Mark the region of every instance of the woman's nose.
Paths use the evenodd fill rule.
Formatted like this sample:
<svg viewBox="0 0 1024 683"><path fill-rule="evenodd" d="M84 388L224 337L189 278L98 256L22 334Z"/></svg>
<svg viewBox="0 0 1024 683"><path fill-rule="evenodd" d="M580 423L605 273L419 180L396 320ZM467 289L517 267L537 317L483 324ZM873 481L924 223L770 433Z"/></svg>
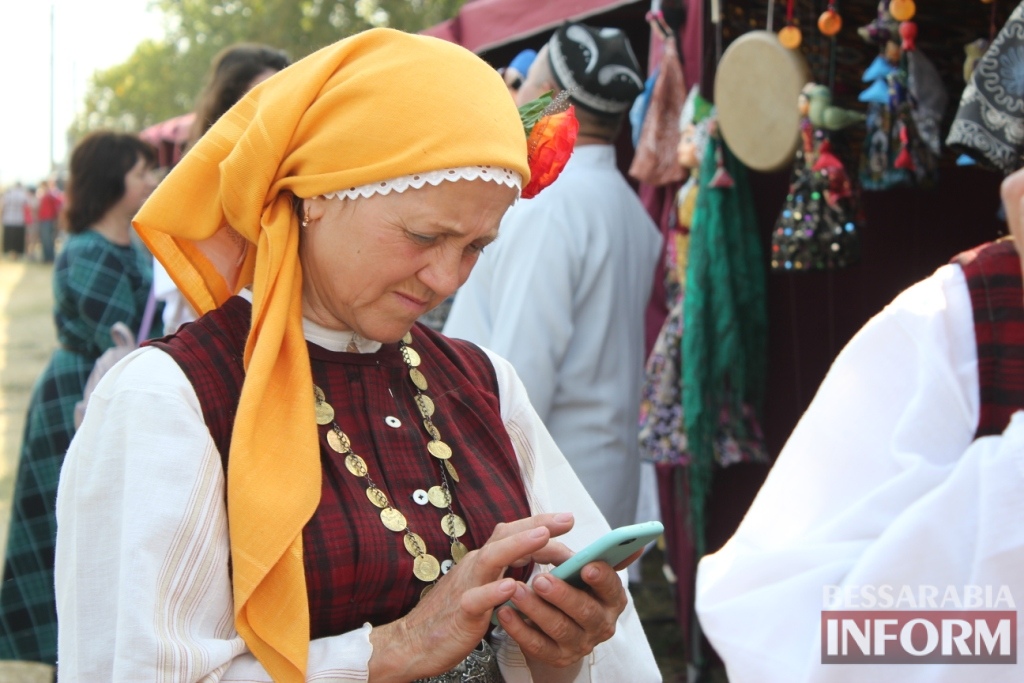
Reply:
<svg viewBox="0 0 1024 683"><path fill-rule="evenodd" d="M454 293L461 284L462 276L462 266L461 259L449 249L440 249L433 255L430 263L420 271L420 279L426 285L437 295L446 298Z"/></svg>

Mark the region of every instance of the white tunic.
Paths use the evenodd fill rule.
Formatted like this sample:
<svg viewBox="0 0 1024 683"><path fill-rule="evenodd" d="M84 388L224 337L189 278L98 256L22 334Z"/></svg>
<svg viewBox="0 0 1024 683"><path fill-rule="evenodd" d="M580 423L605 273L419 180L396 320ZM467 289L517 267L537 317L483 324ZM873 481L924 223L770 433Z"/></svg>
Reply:
<svg viewBox="0 0 1024 683"><path fill-rule="evenodd" d="M85 423L74 439L62 469L57 502L56 592L59 621L58 656L60 681L271 681L234 629L224 477L221 459L203 419L197 395L178 365L165 352L149 347L139 350L108 372L92 396ZM572 511L577 521L572 531L559 539L576 550L609 529L530 406L521 383L508 363L491 355L498 379L502 417L518 457L532 513ZM599 682L662 680L631 599L612 639L596 648L572 680ZM367 681L371 648L369 623L359 630L310 642L307 679L326 682ZM496 633L499 662L507 682L533 680L520 650L500 629ZM344 350L347 340L331 346L322 329L307 328L307 336L323 346Z"/></svg>
<svg viewBox="0 0 1024 683"><path fill-rule="evenodd" d="M458 292L444 329L447 335L470 340L508 359L522 379L531 402L591 496L613 527L635 522L639 481L638 417L644 359L644 317L662 240L657 228L615 165L615 148L607 145L578 146L557 181L533 199L522 201L510 209L501 225L499 239L485 251L465 285Z"/></svg>
<svg viewBox="0 0 1024 683"><path fill-rule="evenodd" d="M1021 627L1024 598L1024 413L1017 413L1003 435L973 440L979 414L979 385L971 303L962 270L950 264L901 294L852 339L835 361L808 410L801 419L738 530L724 548L699 564L696 605L701 625L726 664L730 683L873 681L879 683L1024 681L1024 631ZM854 595L842 604L851 609L870 609L857 598L885 584L921 597L920 586L935 586L942 597L951 585L962 599L971 585L1009 588L1017 614L1018 665L822 665L820 618L827 586L838 586ZM920 600L891 608L930 607Z"/></svg>

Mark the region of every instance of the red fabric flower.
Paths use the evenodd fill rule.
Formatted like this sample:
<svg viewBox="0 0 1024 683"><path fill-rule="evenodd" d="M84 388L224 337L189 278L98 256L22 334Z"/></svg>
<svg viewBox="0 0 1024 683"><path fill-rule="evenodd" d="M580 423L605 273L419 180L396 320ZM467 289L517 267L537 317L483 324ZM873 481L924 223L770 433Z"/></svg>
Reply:
<svg viewBox="0 0 1024 683"><path fill-rule="evenodd" d="M574 113L574 108L570 105L567 110L541 118L533 128L527 140L528 160L531 176L530 182L522 191L522 198L527 199L534 197L558 177L571 155L578 131L579 125Z"/></svg>

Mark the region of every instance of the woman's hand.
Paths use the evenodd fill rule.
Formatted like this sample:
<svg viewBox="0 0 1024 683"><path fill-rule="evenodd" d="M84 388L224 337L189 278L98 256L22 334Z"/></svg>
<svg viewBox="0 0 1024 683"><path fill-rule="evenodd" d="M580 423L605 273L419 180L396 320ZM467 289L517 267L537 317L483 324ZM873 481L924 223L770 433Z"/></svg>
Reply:
<svg viewBox="0 0 1024 683"><path fill-rule="evenodd" d="M596 561L585 566L581 575L589 590L578 589L549 574L541 574L535 577L531 587L518 583L512 599L520 613L509 607L503 607L498 610L499 623L518 644L527 658L557 668L565 667L575 663L590 653L595 646L614 636L617 619L628 603L625 590L616 570L604 562ZM639 555L639 551L635 555L623 562L618 568L626 566Z"/></svg>
<svg viewBox="0 0 1024 683"><path fill-rule="evenodd" d="M567 533L573 526L572 515L563 513L538 515L506 524L499 524L487 542L480 548L469 552L407 615L396 621L373 629L370 635L373 652L370 662L370 680L409 680L431 676L447 671L464 659L479 643L487 631L493 609L510 599L516 591L517 581L502 578L508 567L524 565L532 559L542 563L559 563L572 554L561 544L551 541L552 537Z"/></svg>

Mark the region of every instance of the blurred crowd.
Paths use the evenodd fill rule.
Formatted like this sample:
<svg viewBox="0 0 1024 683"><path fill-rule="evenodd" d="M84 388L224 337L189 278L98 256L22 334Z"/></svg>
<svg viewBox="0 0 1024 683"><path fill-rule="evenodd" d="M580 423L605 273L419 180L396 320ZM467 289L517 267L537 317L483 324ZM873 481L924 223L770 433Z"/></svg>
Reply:
<svg viewBox="0 0 1024 683"><path fill-rule="evenodd" d="M63 234L59 225L59 218L64 202L64 180L56 175L42 179L38 184L25 186L18 181L3 189L0 199L0 213L2 217L2 250L4 258L48 263L52 263L61 242Z"/></svg>

